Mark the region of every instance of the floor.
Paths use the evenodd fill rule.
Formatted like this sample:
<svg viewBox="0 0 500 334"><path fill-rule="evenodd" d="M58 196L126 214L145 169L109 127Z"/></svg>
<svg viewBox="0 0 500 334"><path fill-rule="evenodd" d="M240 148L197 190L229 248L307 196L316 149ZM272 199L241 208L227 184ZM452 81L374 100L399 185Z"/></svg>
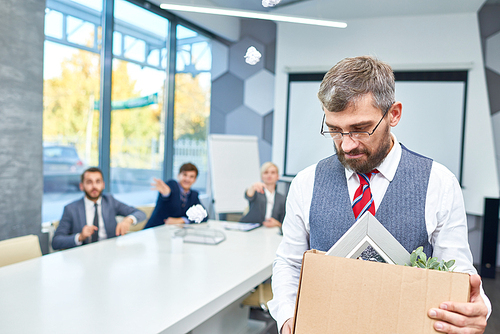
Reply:
<svg viewBox="0 0 500 334"><path fill-rule="evenodd" d="M483 287L487 296L490 300L492 304L492 313L488 321L488 324L484 333L487 334L496 334L500 333L500 316L498 315L500 312L500 271L497 271L496 275L496 279L483 278Z"/></svg>

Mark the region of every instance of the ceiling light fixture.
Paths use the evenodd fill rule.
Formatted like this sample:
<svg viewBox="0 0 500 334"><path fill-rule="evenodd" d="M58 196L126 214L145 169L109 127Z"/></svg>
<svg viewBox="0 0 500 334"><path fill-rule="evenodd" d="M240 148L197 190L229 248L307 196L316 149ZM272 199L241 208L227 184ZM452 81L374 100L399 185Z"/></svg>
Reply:
<svg viewBox="0 0 500 334"><path fill-rule="evenodd" d="M305 24L341 28L346 28L348 24L342 22L301 17L295 16L275 14L271 14L253 11L230 9L225 9L213 7L199 6L184 5L168 3L164 3L159 6L166 10L181 11L198 13L219 15L245 18L249 18L284 22Z"/></svg>

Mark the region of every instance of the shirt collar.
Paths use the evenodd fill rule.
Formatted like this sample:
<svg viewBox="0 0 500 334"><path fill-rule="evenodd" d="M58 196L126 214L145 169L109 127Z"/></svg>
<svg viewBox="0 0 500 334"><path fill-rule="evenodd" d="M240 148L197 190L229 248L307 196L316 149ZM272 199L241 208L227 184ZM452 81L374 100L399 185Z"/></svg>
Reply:
<svg viewBox="0 0 500 334"><path fill-rule="evenodd" d="M379 174L386 178L390 182L392 182L398 167L400 160L402 151L401 146L396 137L393 133L391 133L392 139L393 137L394 144L392 148L382 163L376 168L379 172ZM345 175L348 180L357 174L353 171L345 168Z"/></svg>
<svg viewBox="0 0 500 334"><path fill-rule="evenodd" d="M264 191L266 195L270 196L274 196L274 192L269 191L266 187L264 187Z"/></svg>
<svg viewBox="0 0 500 334"><path fill-rule="evenodd" d="M185 195L189 195L191 191L190 189L187 191L184 190L178 181L175 182L178 184L178 185L181 193Z"/></svg>
<svg viewBox="0 0 500 334"><path fill-rule="evenodd" d="M85 196L84 197L84 201L85 207L86 209L93 208L94 206L94 202L90 200ZM100 206L102 201L102 196L100 196L97 201L98 206Z"/></svg>

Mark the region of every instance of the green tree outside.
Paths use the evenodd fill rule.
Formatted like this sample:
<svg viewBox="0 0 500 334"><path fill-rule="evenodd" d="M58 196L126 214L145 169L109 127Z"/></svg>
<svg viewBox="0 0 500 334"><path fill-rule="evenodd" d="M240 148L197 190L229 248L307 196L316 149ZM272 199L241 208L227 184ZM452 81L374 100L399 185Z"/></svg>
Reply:
<svg viewBox="0 0 500 334"><path fill-rule="evenodd" d="M82 50L78 50L61 64L61 75L44 81L44 111L43 115L44 129L44 142L56 142L60 144L71 144L76 147L81 158L89 165L98 165L99 112L93 108L94 102L99 100L100 86L100 67L98 55ZM161 148L163 123L162 116L164 87L158 87L158 103L140 108L113 110L111 118L111 167L161 169L163 152ZM206 140L207 130L207 121L210 111L210 90L202 87L197 76L193 78L190 74L176 74L175 111L175 139ZM112 84L112 101L124 101L142 96L137 86L137 82L130 75L127 62L115 59L113 63Z"/></svg>

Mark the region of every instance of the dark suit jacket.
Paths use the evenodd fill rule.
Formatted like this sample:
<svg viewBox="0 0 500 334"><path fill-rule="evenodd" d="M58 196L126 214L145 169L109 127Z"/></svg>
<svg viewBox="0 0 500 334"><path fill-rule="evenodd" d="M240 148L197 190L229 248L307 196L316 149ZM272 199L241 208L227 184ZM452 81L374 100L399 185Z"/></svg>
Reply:
<svg viewBox="0 0 500 334"><path fill-rule="evenodd" d="M76 246L75 239L75 235L81 232L86 223L86 219L84 199L83 198L64 206L63 215L55 232L52 242L53 249L62 249L71 248ZM103 220L106 229L107 237L111 238L116 236L116 215L125 216L132 215L136 217L137 221L140 222L146 219L145 213L135 208L118 201L110 194L103 194L101 203Z"/></svg>
<svg viewBox="0 0 500 334"><path fill-rule="evenodd" d="M245 197L249 202L249 212L244 216L240 220L240 222L252 222L261 223L265 221L266 208L267 202L266 195L255 191L254 197L248 197L245 191ZM274 204L272 211L271 217L272 217L282 223L285 215L285 202L286 200L284 196L275 191Z"/></svg>
<svg viewBox="0 0 500 334"><path fill-rule="evenodd" d="M191 189L187 199L186 205L183 208L180 196L180 189L177 181L172 179L165 183L170 187L171 191L170 195L167 197L162 196L159 192L155 208L149 220L144 228L148 228L157 226L164 225L164 220L170 217L178 218L179 217L186 217L186 211L192 206L200 203L197 191ZM207 221L206 217L203 221Z"/></svg>

